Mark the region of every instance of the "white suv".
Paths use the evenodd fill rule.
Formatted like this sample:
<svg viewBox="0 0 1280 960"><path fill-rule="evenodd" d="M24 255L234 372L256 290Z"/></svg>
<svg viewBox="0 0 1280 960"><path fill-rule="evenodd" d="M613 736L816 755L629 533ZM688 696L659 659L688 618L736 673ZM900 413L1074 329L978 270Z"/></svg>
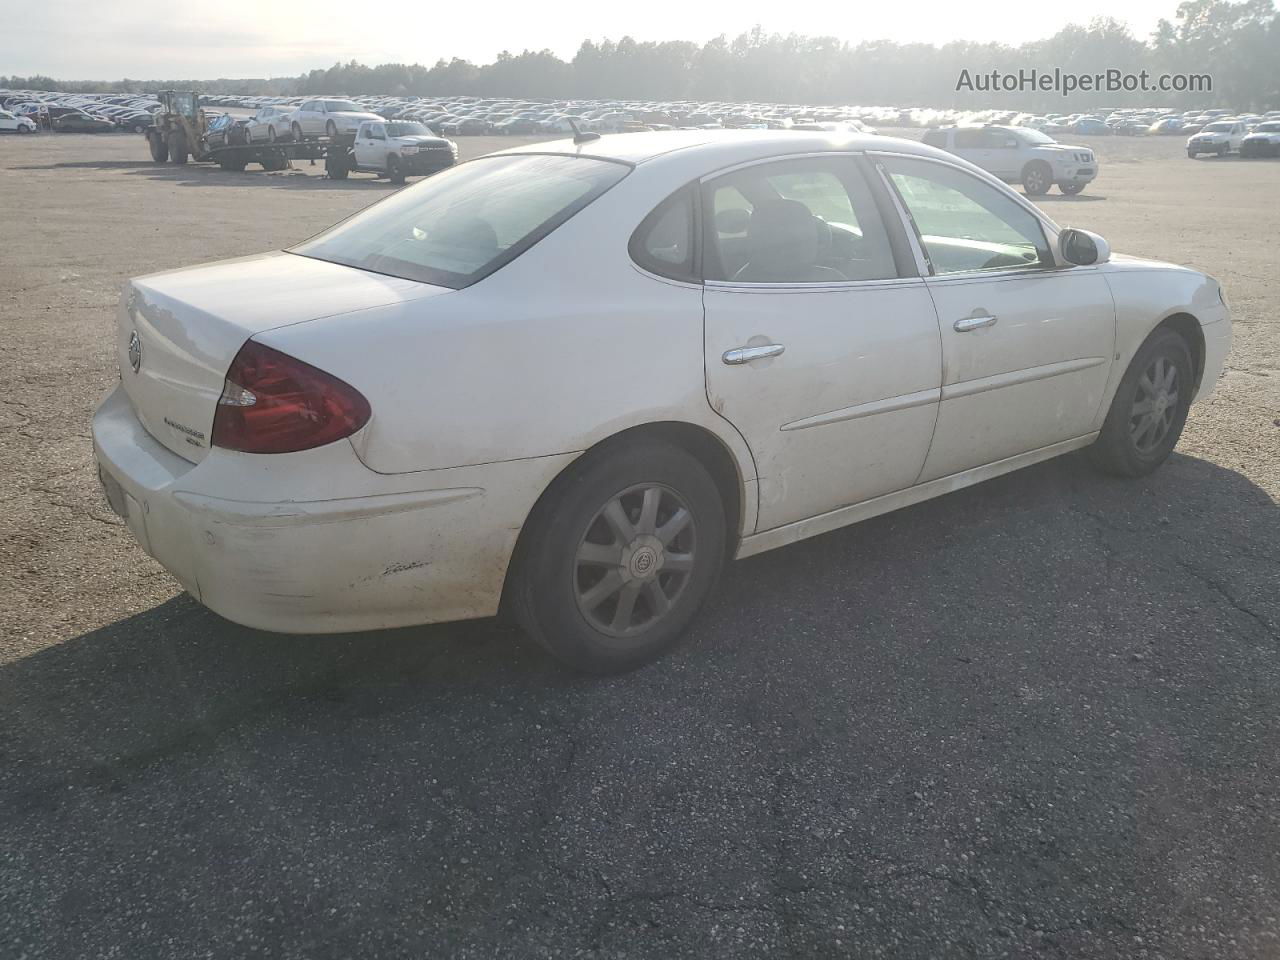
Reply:
<svg viewBox="0 0 1280 960"><path fill-rule="evenodd" d="M1240 150L1247 131L1244 123L1240 121L1218 120L1207 124L1196 134L1188 138L1186 145L1188 157L1194 159L1198 154L1205 153L1223 156Z"/></svg>
<svg viewBox="0 0 1280 960"><path fill-rule="evenodd" d="M937 128L926 131L922 142L948 151L1011 183L1020 183L1028 195L1044 195L1055 182L1064 194L1076 195L1097 176L1098 166L1095 155L1089 148L1059 144L1046 134L1030 128L987 125Z"/></svg>

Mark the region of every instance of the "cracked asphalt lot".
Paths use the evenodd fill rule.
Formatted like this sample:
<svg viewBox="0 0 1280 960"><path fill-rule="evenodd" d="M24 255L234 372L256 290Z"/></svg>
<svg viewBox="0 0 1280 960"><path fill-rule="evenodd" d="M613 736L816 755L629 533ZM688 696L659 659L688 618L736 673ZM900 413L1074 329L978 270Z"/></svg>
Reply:
<svg viewBox="0 0 1280 960"><path fill-rule="evenodd" d="M7 958L390 957L1276 957L1280 949L1280 345L1275 214L1280 162L1187 161L1177 138L1095 140L1103 175L1082 197L1045 199L1056 220L1101 231L1118 250L1194 264L1223 280L1236 313L1236 347L1215 399L1195 409L1178 452L1153 478L1130 483L1102 477L1072 456L733 566L685 645L657 665L617 679L568 677L506 627L485 622L341 637L280 637L239 628L200 608L131 542L98 495L87 429L92 407L114 379L110 329L119 284L130 275L283 246L384 195L389 187L363 177L325 183L314 167L279 175L151 166L138 137L50 136L0 140L0 433L0 955ZM471 154L511 141L468 141Z"/></svg>

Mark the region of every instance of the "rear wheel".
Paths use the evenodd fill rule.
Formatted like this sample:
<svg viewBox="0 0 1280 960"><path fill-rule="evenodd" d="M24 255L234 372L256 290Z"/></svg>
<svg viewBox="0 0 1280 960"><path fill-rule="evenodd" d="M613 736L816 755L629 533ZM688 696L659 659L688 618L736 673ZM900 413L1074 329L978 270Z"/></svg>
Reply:
<svg viewBox="0 0 1280 960"><path fill-rule="evenodd" d="M646 441L632 446L608 446L587 454L547 503L539 506L526 531L515 575L513 599L518 617L527 631L556 658L574 669L594 673L622 672L655 659L678 640L714 585L724 562L726 529L724 508L714 481L699 461L683 449Z"/></svg>
<svg viewBox="0 0 1280 960"><path fill-rule="evenodd" d="M1194 383L1193 361L1187 343L1181 335L1169 328L1160 328L1153 333L1138 351L1121 381L1099 436L1090 449L1091 460L1102 469L1121 476L1136 477L1149 474L1167 458L1179 439L1189 410Z"/></svg>
<svg viewBox="0 0 1280 960"><path fill-rule="evenodd" d="M246 160L241 157L231 156L224 156L219 159L219 166L223 171L232 172L243 172L247 165Z"/></svg>
<svg viewBox="0 0 1280 960"><path fill-rule="evenodd" d="M1034 161L1026 165L1022 172L1022 183L1026 194L1036 196L1044 195L1048 192L1052 183L1052 171L1048 164L1042 161Z"/></svg>
<svg viewBox="0 0 1280 960"><path fill-rule="evenodd" d="M337 151L331 149L326 155L325 162L326 174L330 179L343 180L347 178L350 171L350 162L347 156Z"/></svg>
<svg viewBox="0 0 1280 960"><path fill-rule="evenodd" d="M260 163L264 170L273 172L287 169L289 166L289 160L285 157L269 157L261 160Z"/></svg>
<svg viewBox="0 0 1280 960"><path fill-rule="evenodd" d="M1066 183L1059 184L1059 188L1063 194L1071 196L1079 194L1085 187L1085 183Z"/></svg>
<svg viewBox="0 0 1280 960"><path fill-rule="evenodd" d="M267 133L267 143L273 143L277 142L277 135L274 125L269 125Z"/></svg>
<svg viewBox="0 0 1280 960"><path fill-rule="evenodd" d="M292 137L295 142L300 142L304 139L302 130L300 126L296 121L291 126Z"/></svg>
<svg viewBox="0 0 1280 960"><path fill-rule="evenodd" d="M149 147L152 158L155 163L165 163L168 158L168 147L166 142L162 136L158 133L153 132L148 137Z"/></svg>
<svg viewBox="0 0 1280 960"><path fill-rule="evenodd" d="M169 161L174 164L186 164L188 159L188 152L185 135L181 130L170 132L168 143Z"/></svg>

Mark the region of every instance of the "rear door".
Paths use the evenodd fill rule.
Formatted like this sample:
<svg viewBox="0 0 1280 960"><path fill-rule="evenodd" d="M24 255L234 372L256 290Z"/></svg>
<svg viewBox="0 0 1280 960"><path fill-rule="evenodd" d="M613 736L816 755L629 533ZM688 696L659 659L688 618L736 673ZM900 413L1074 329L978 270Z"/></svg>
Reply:
<svg viewBox="0 0 1280 960"><path fill-rule="evenodd" d="M953 136L954 148L952 152L964 159L984 169L990 169L995 160L992 149L992 140L987 130L981 127L962 127L955 130Z"/></svg>
<svg viewBox="0 0 1280 960"><path fill-rule="evenodd" d="M1088 434L1103 400L1114 352L1115 314L1110 288L1096 267L1056 267L1040 220L1006 191L953 164L917 157L883 156L882 165L913 220L929 274L926 284L936 306L943 353L941 400L934 437L920 481L927 481Z"/></svg>
<svg viewBox="0 0 1280 960"><path fill-rule="evenodd" d="M767 530L910 486L924 463L934 425L940 389L941 355L935 312L927 288L904 258L905 234L882 193L875 197L855 156L826 154L750 165L703 181L702 196L706 384L711 406L734 425L751 448L759 481L759 530Z"/></svg>

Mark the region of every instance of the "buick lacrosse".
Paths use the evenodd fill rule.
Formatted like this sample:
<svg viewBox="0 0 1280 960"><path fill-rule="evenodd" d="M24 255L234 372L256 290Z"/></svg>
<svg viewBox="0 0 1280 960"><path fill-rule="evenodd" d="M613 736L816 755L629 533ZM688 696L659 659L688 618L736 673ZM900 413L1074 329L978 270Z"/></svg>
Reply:
<svg viewBox="0 0 1280 960"><path fill-rule="evenodd" d="M701 130L598 137L518 148L464 163L393 195L289 250L150 275L127 283L117 317L121 381L96 411L92 430L104 493L136 538L201 603L239 623L282 632L352 631L514 613L532 636L567 665L594 672L628 669L673 644L705 600L727 558L753 555L1084 447L1102 469L1130 477L1153 471L1175 447L1192 401L1211 392L1230 345L1229 309L1215 279L1175 265L1112 255L1101 236L1058 226L998 180L962 159L919 143L855 134Z"/></svg>

